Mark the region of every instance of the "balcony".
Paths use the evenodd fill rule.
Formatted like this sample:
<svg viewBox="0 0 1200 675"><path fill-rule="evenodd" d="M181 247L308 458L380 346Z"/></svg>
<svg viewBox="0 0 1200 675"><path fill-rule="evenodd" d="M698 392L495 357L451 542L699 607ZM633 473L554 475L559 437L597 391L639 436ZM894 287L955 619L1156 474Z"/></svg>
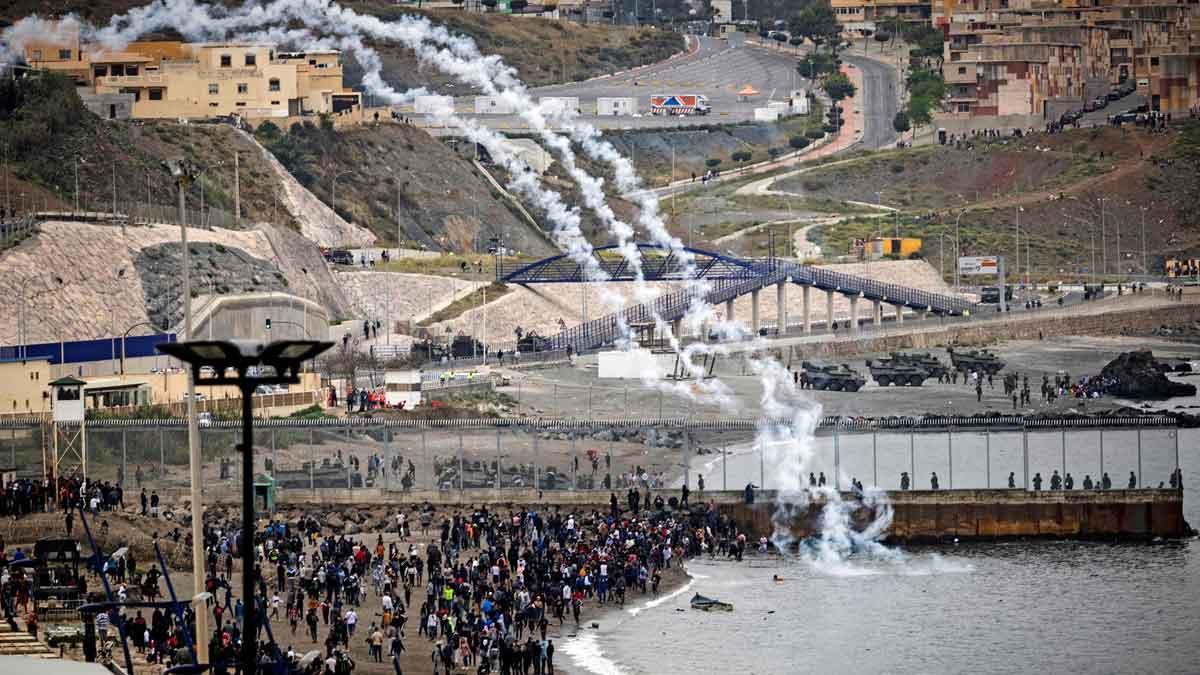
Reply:
<svg viewBox="0 0 1200 675"><path fill-rule="evenodd" d="M947 63L943 70L943 75L944 79L947 84L973 84L977 82L977 69L973 62L966 65L958 65ZM959 68L965 68L965 73L959 73ZM957 63L965 63L963 62L954 62Z"/></svg>

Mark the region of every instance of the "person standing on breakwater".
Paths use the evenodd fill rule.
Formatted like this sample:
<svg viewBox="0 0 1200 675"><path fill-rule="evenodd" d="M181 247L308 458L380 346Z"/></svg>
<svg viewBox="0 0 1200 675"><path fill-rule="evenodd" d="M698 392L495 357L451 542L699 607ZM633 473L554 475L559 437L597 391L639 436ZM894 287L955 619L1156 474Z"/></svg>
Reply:
<svg viewBox="0 0 1200 675"><path fill-rule="evenodd" d="M931 486L931 490L939 490L939 483L938 478L935 471L931 473L931 478L930 482Z"/></svg>

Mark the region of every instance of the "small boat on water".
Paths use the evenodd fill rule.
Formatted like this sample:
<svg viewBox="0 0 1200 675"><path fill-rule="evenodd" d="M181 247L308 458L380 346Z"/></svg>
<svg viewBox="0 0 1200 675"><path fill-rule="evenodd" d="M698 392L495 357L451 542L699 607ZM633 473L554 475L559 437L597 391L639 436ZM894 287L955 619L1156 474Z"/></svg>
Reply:
<svg viewBox="0 0 1200 675"><path fill-rule="evenodd" d="M733 604L725 602L703 596L697 593L691 600L691 608L707 611L733 611Z"/></svg>

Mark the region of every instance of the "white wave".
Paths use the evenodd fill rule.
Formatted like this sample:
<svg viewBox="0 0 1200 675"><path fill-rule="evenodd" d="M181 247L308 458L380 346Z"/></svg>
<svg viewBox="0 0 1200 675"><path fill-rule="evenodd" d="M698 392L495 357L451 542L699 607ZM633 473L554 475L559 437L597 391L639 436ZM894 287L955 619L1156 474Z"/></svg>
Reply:
<svg viewBox="0 0 1200 675"><path fill-rule="evenodd" d="M632 616L636 616L643 611L659 606L688 591L693 585L696 578L703 578L703 577L693 575L686 584L667 595L648 601L640 607L632 608L625 610Z"/></svg>
<svg viewBox="0 0 1200 675"><path fill-rule="evenodd" d="M618 664L605 656L599 644L598 634L594 632L580 635L568 641L561 650L572 658L575 664L586 671L598 675L625 675L623 671Z"/></svg>

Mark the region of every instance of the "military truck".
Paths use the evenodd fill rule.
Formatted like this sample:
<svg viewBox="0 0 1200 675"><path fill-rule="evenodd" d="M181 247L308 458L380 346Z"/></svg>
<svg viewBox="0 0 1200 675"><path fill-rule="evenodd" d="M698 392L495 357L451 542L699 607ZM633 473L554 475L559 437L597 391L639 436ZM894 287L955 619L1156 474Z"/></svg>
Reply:
<svg viewBox="0 0 1200 675"><path fill-rule="evenodd" d="M947 348L953 367L960 372L979 372L993 375L999 373L1006 365L995 354L987 350L976 350L956 351L951 347Z"/></svg>
<svg viewBox="0 0 1200 675"><path fill-rule="evenodd" d="M814 389L857 392L867 381L864 377L844 364L831 364L813 361L805 361L801 364L804 369L804 378L808 385Z"/></svg>
<svg viewBox="0 0 1200 675"><path fill-rule="evenodd" d="M933 378L947 375L950 369L936 357L928 352L922 353L913 353L891 352L890 356L890 360L896 363L903 363L917 366L929 372L928 377Z"/></svg>
<svg viewBox="0 0 1200 675"><path fill-rule="evenodd" d="M894 359L873 361L867 359L866 364L873 379L882 387L886 387L892 384L899 386L921 386L930 375L928 371L921 367L913 364Z"/></svg>

